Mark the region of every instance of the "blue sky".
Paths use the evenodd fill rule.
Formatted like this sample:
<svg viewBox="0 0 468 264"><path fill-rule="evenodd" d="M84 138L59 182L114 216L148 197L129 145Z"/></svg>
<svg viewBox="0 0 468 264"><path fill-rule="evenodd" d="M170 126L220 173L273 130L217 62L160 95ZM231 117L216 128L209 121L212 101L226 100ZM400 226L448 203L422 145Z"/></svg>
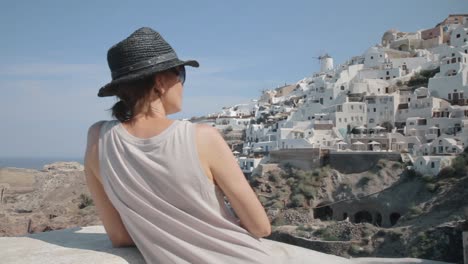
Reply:
<svg viewBox="0 0 468 264"><path fill-rule="evenodd" d="M274 88L285 83L293 83L317 71L320 67L315 57L326 51L333 57L337 65L352 56L360 55L369 47L380 42L383 32L392 28L410 32L434 26L449 14L468 13L468 0L413 0L377 1L373 0L281 1L115 1L3 1L0 5L0 92L0 116L1 120L0 157L82 157L85 149L87 128L96 121L111 118L108 110L116 99L97 97L98 88L110 81L106 58L107 49L140 27L149 26L160 32L176 51L180 59L198 59L201 68L188 68L182 112L169 116L173 118L188 118L217 111L222 107L244 102L260 96L260 90Z"/></svg>

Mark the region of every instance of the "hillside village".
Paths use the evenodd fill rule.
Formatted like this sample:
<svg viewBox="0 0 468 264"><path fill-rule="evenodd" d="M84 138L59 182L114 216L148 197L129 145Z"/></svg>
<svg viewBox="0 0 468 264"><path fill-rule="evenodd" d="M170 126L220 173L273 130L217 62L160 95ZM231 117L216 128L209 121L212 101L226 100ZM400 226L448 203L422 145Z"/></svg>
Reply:
<svg viewBox="0 0 468 264"><path fill-rule="evenodd" d="M451 165L453 159L468 147L468 14L453 14L433 27L411 32L403 32L393 29L384 33L379 44L367 49L364 54L352 57L337 66L329 54L319 56L321 67L320 71L304 78L297 83L263 91L259 99L255 99L248 103L225 107L219 112L198 118L193 117L190 121L208 123L227 133L232 132L235 140L228 141L244 173L248 176L261 164L273 159L295 163L300 167L314 167L328 161L339 161L351 156L361 155L401 159L422 175L436 176L443 168ZM300 163L301 156L308 161Z"/></svg>
<svg viewBox="0 0 468 264"><path fill-rule="evenodd" d="M383 34L381 43L337 66L329 54L320 55L321 70L293 84L263 91L260 97L248 103L225 107L221 111L197 118L191 118L192 122L210 124L221 131L265 209L273 227L270 239L348 258L365 257L403 258L409 257L459 263L468 257L468 143L468 14L452 15L432 28L411 32L388 31ZM87 243L93 246L85 252L99 252L99 246L109 242L86 184L83 165L75 162L56 162L38 170L0 167L0 235L4 245L11 245L13 250L24 248L25 242L32 246L25 256L40 256L52 245L49 254L77 259L75 252L64 254L63 248L54 246L60 239L78 242L77 246L65 243L74 250ZM76 227L96 226L82 230L101 235L83 236L72 233ZM53 237L53 241L36 250L33 245L43 237ZM43 233L32 240L5 237ZM136 263L141 255L135 250Z"/></svg>

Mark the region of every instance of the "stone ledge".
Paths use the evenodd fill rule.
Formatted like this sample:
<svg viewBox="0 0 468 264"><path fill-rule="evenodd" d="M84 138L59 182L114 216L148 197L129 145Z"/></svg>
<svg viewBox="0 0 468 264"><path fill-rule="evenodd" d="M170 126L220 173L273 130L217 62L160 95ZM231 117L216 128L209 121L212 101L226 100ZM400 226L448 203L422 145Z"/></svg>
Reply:
<svg viewBox="0 0 468 264"><path fill-rule="evenodd" d="M61 264L65 263L70 264L85 264L101 263L112 264L146 264L139 250L135 247L113 248L111 243L102 225L93 226L79 227L14 237L0 237L0 259L2 264L27 264L36 263ZM349 261L350 264L360 264L397 263L401 264L410 263L428 264L445 263L442 262L409 258L356 258ZM292 246L300 255L305 257L299 259L299 263L313 263L317 262L306 257L322 255L323 254L316 251L311 253L308 249ZM338 262L332 261L326 264L334 264Z"/></svg>
<svg viewBox="0 0 468 264"><path fill-rule="evenodd" d="M79 264L87 263L126 264L130 263L135 264L145 264L144 260L140 253L136 247L113 248L102 224L97 226L78 227L15 237L0 237L0 255L1 263L7 264L11 263L20 264L43 263L56 264L60 263Z"/></svg>

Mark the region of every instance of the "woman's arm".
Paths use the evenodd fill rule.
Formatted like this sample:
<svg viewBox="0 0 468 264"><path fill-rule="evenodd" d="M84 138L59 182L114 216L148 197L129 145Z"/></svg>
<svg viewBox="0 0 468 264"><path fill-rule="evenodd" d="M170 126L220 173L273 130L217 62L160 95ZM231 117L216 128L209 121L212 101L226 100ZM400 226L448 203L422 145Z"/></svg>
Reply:
<svg viewBox="0 0 468 264"><path fill-rule="evenodd" d="M197 139L202 147L201 150L203 157L206 157L211 172L215 181L225 194L235 212L240 219L242 226L257 238L267 236L271 233L271 225L263 207L246 179L229 147L216 128L202 124L197 124Z"/></svg>
<svg viewBox="0 0 468 264"><path fill-rule="evenodd" d="M114 247L120 247L133 246L134 242L128 233L117 210L113 206L105 192L101 182L99 173L98 146L98 141L101 124L98 122L91 126L88 131L88 140L85 158L85 162L84 166L87 185L93 199L97 211L111 242Z"/></svg>

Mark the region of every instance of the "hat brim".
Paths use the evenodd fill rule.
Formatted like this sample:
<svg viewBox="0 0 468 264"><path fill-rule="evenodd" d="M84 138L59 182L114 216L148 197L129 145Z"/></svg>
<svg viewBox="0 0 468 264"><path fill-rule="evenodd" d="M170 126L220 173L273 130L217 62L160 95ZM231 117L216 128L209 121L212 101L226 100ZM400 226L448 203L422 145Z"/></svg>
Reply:
<svg viewBox="0 0 468 264"><path fill-rule="evenodd" d="M103 97L111 96L115 95L115 87L120 84L144 78L154 74L158 72L161 72L174 67L185 65L193 67L199 67L198 61L194 60L188 60L184 61L177 59L173 60L162 63L146 68L134 73L131 73L120 78L114 80L105 85L99 89L98 96Z"/></svg>

